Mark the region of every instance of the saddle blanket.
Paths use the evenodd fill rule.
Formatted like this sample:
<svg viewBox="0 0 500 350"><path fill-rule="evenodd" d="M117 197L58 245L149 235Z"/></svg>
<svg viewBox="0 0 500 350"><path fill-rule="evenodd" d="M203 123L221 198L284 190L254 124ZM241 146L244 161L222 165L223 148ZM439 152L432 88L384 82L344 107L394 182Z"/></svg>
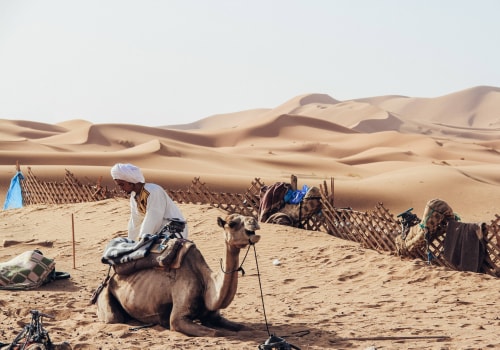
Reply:
<svg viewBox="0 0 500 350"><path fill-rule="evenodd" d="M194 244L194 243L188 240L180 238L172 238L158 242L158 239L149 239L149 244L138 244L138 251L133 251L133 248L137 246L132 242L127 243L128 238L118 238L109 243L102 258L102 262L112 265L116 273L120 275L128 275L139 270L154 268L170 268L175 269L180 267L182 260L185 255ZM133 245L128 248L128 244ZM121 256L119 252L123 253Z"/></svg>
<svg viewBox="0 0 500 350"><path fill-rule="evenodd" d="M45 257L39 250L34 250L32 251L27 251L21 254L7 262L0 263L0 289L24 290L33 289L41 286L55 269L55 260Z"/></svg>
<svg viewBox="0 0 500 350"><path fill-rule="evenodd" d="M123 237L113 238L108 244L101 259L102 263L107 264L114 265L131 261L141 259L147 256L153 244L155 244L158 239L158 235L146 235L137 242Z"/></svg>
<svg viewBox="0 0 500 350"><path fill-rule="evenodd" d="M482 224L470 223L463 223L455 221L449 221L444 242L444 256L447 261L460 271L465 271L480 272L486 253L486 247L483 239Z"/></svg>

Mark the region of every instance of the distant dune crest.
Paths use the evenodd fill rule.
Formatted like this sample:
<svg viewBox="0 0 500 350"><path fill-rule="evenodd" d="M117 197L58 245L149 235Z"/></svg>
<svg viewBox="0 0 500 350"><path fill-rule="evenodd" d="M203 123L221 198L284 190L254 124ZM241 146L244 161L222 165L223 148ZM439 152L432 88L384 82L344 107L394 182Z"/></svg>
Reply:
<svg viewBox="0 0 500 350"><path fill-rule="evenodd" d="M429 134L440 131L439 124L447 128L500 129L500 114L496 111L500 110L500 87L479 86L434 98L405 97L397 95L363 98L345 101L339 101L325 94L308 94L295 97L272 109L259 109L212 116L201 120L192 125L198 130L203 130L204 126L208 129L215 129L245 127L256 125L268 124L274 119L282 115L298 115L325 120L361 132L369 133L393 130L411 133ZM174 125L169 127L189 130L186 124L178 128ZM455 135L462 137L466 134L458 130ZM453 134L453 130L445 130L448 136Z"/></svg>
<svg viewBox="0 0 500 350"><path fill-rule="evenodd" d="M391 131L441 137L454 137L485 140L495 140L500 129L500 87L479 86L434 98L421 98L398 96L382 96L344 101L339 101L325 94L308 94L297 96L272 109L257 109L213 116L185 125L155 128L128 124L93 124L84 120L72 120L54 125L25 121L3 120L1 134L3 140L17 143L16 148L21 149L19 142L34 142L57 150L75 151L82 147L120 151L131 149L158 152L162 146L168 149L167 153L179 153L176 149L190 145L212 147L229 147L248 143L257 138L268 138L282 136L312 138L329 132L344 133L375 133ZM294 127L313 129L318 129L316 133L309 132L303 134L287 131ZM318 139L324 139L328 136L319 136ZM158 140L153 146L152 140Z"/></svg>

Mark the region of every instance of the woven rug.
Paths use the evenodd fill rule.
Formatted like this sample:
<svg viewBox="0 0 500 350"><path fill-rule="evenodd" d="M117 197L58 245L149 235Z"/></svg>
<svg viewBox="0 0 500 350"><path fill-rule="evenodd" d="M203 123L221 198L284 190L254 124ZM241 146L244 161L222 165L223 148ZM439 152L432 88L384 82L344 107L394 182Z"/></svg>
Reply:
<svg viewBox="0 0 500 350"><path fill-rule="evenodd" d="M42 285L49 275L49 274L55 270L55 260L45 257L40 251L34 250L32 251L27 251L14 258L9 261L0 264L0 289L26 290L36 288Z"/></svg>

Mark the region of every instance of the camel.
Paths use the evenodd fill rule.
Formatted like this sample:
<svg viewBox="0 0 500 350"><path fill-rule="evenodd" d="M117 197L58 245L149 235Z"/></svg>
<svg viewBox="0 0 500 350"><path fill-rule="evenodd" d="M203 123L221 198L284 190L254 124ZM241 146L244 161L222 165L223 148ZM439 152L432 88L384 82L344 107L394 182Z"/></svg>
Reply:
<svg viewBox="0 0 500 350"><path fill-rule="evenodd" d="M311 187L307 192L299 204L295 204L285 203L279 210L279 211L269 216L264 222L269 223L297 227L301 227L302 222L309 220L314 215L321 211L322 207L320 190L316 187Z"/></svg>
<svg viewBox="0 0 500 350"><path fill-rule="evenodd" d="M225 245L225 262L222 271L215 272L210 269L203 256L196 246L191 247L185 256L179 268L148 269L135 272L130 275L113 275L106 286L99 295L97 301L97 317L106 323L125 323L130 317L146 324L158 324L173 331L180 332L190 336L222 336L231 334L242 329L243 325L227 320L220 314L220 310L229 306L236 293L238 282L239 254L240 250L259 241L261 237L254 232L260 228L256 218L231 213L224 219L217 217L217 224L224 229Z"/></svg>
<svg viewBox="0 0 500 350"><path fill-rule="evenodd" d="M445 201L438 199L433 199L427 202L420 224L417 226L415 221L411 226L405 228L406 232L403 232L403 235L396 238L396 244L398 255L404 255L408 253L413 253L419 251L424 251L426 244L426 240L432 241L435 238L444 234L445 234L447 222L456 218L452 208Z"/></svg>
<svg viewBox="0 0 500 350"><path fill-rule="evenodd" d="M485 238L488 233L487 225L483 223L465 223L454 213L452 208L445 201L438 199L433 199L427 202L420 224L418 217L411 213L411 209L399 215L402 219L402 230L401 235L397 236L395 242L398 255L406 255L427 253L428 264L435 257L430 248L432 242L438 238L442 240L442 245L437 252L450 267L463 271L484 272L483 264L487 255L487 249Z"/></svg>

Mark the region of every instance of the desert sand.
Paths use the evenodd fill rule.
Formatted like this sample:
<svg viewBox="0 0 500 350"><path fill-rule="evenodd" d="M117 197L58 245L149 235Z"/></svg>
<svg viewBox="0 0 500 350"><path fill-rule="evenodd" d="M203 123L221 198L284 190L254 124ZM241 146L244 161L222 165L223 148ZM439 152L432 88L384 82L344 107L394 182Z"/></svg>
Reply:
<svg viewBox="0 0 500 350"><path fill-rule="evenodd" d="M394 215L413 206L415 214L421 215L428 200L438 198L445 199L464 222L491 221L500 210L500 88L480 86L434 98L383 96L341 102L321 93L298 96L273 109L258 109L208 117L193 124L151 127L119 124L94 124L84 120L71 120L56 125L20 120L0 120L0 198L3 202L17 161L24 172L29 165L38 178L54 181L64 178L64 168L69 170L79 178L114 186L108 171L115 162L130 162L142 167L147 180L171 189L185 189L194 177L199 177L213 191L244 192L255 177L268 184L278 181L289 181L291 173L298 177L299 183L314 186L334 178L334 200L336 206L368 211L381 201ZM95 305L89 305L91 294L106 275L107 267L99 261L109 239L124 235L128 218L128 201L122 198L97 202L62 205L37 205L0 212L0 242L7 240L19 242L7 247L0 246L0 261L7 261L27 250L38 249L56 261L56 270L71 273L71 279L54 281L33 291L0 291L0 342L10 342L29 319L29 310L36 309L56 317L44 322L53 342L68 341L74 349L255 349L273 333L302 349L486 349L500 347L499 279L487 275L456 271L363 248L354 243L316 232L269 224L261 224L261 241L247 255L235 300L221 313L230 320L243 323L247 329L232 336L212 338L193 338L156 326L135 330L130 329L141 324L104 324L97 319ZM201 250L212 269L218 270L224 244L216 219L226 213L206 205L179 204L188 222L190 237ZM74 221L75 253L72 242L72 217Z"/></svg>

